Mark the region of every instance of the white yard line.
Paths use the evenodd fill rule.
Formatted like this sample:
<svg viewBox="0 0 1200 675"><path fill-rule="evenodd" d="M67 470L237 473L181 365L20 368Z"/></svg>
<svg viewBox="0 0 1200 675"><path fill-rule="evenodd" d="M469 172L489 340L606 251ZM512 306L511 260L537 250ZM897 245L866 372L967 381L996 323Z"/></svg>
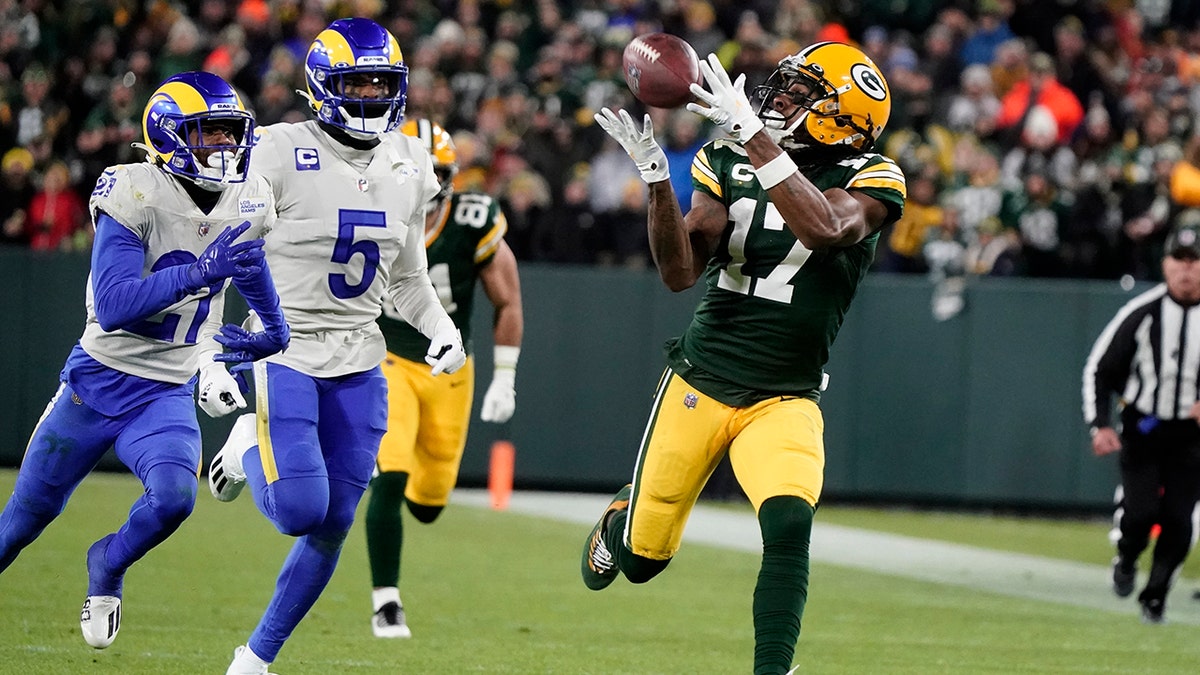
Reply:
<svg viewBox="0 0 1200 675"><path fill-rule="evenodd" d="M1139 612L1134 597L1119 599L1110 590L1110 567L1106 564L1087 564L820 523L819 516L813 530L812 555L814 561L889 575L958 586L1027 599L1086 607L1128 615ZM698 504L689 521L684 540L744 551L761 551L761 540L755 516ZM512 495L508 511L592 526L611 497L593 494L538 492L517 492ZM1200 625L1200 602L1191 600L1192 584L1178 584L1168 599L1167 617L1170 622ZM481 490L456 490L453 503L485 508L491 506L488 492ZM1146 581L1142 573L1138 587Z"/></svg>

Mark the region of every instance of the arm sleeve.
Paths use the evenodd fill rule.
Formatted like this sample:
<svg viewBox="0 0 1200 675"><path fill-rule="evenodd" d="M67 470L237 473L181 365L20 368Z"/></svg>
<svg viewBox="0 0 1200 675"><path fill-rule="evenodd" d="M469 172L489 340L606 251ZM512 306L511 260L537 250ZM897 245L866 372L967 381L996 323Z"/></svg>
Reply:
<svg viewBox="0 0 1200 675"><path fill-rule="evenodd" d="M255 311L267 331L275 332L282 331L285 324L285 320L280 305L280 300L274 285L268 266L264 260L260 271L248 277L243 278L235 276L232 283L246 301L249 308Z"/></svg>
<svg viewBox="0 0 1200 675"><path fill-rule="evenodd" d="M143 243L135 233L105 213L101 212L96 215L96 237L92 252L92 281L95 313L102 328L106 331L117 330L153 316L173 305L194 292L187 275L188 265L171 266L142 278L145 256Z"/></svg>
<svg viewBox="0 0 1200 675"><path fill-rule="evenodd" d="M425 336L432 337L443 322L452 322L442 305L428 276L424 240L424 213L422 209L408 222L407 239L391 268L388 292L400 316Z"/></svg>
<svg viewBox="0 0 1200 675"><path fill-rule="evenodd" d="M1091 426L1102 427L1112 427L1110 406L1113 394L1117 394L1129 376L1134 351L1136 347L1135 334L1138 326L1149 318L1143 313L1131 315L1121 313L1108 324L1093 346L1086 363L1083 378L1083 404L1085 421Z"/></svg>

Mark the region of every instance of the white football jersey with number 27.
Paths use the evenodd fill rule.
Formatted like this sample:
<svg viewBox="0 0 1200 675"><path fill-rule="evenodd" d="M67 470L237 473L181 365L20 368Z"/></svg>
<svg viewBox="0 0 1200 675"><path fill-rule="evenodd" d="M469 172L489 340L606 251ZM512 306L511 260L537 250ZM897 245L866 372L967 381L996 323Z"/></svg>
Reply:
<svg viewBox="0 0 1200 675"><path fill-rule="evenodd" d="M355 150L333 140L313 120L297 124L280 123L259 129L250 169L265 176L275 193L278 222L266 240L265 252L292 334L288 350L267 359L313 376L328 377L364 371L379 365L387 353L376 320L389 288L398 283L428 283L424 244L424 208L439 189L430 156L417 139L396 132L381 136L379 145L369 150Z"/></svg>
<svg viewBox="0 0 1200 675"><path fill-rule="evenodd" d="M244 241L263 236L275 223L274 197L266 180L252 175L244 182L229 185L208 215L199 209L176 178L149 163L115 165L102 172L90 197L89 210L94 216L101 210L133 233L142 241L145 253L142 277L167 267L193 263L223 229L250 220L251 228L238 239ZM156 315L119 330L104 332L95 314L92 280L89 275L86 293L87 322L80 344L91 357L110 368L159 381L183 383L190 379L202 363L209 362L221 348L213 339L222 321L226 280L184 298Z"/></svg>

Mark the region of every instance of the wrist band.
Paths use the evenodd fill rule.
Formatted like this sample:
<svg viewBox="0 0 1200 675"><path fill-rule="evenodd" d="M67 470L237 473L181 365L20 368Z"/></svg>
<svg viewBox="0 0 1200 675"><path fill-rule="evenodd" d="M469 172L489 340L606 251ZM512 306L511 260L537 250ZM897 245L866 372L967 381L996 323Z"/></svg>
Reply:
<svg viewBox="0 0 1200 675"><path fill-rule="evenodd" d="M765 190L769 190L783 182L798 170L797 165L787 153L783 152L765 164L754 169L761 186Z"/></svg>
<svg viewBox="0 0 1200 675"><path fill-rule="evenodd" d="M520 353L520 347L507 345L495 345L493 352L493 363L495 370L506 369L515 371Z"/></svg>

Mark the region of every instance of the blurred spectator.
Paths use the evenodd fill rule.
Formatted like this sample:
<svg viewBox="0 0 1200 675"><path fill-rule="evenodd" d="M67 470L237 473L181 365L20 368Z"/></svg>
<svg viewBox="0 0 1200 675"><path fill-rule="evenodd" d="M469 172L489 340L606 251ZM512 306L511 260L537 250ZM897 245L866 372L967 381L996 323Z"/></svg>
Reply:
<svg viewBox="0 0 1200 675"><path fill-rule="evenodd" d="M1060 247L1063 229L1068 223L1071 214L1069 197L1061 193L1046 174L1039 172L1025 174L1021 188L1006 192L1001 211L1001 220L1005 226L1015 230L1020 234L1025 271L1028 276L1043 277L1063 276L1062 254Z"/></svg>
<svg viewBox="0 0 1200 675"><path fill-rule="evenodd" d="M140 140L142 135L141 124L142 107L134 100L134 90L122 80L112 80L106 102L92 109L76 142L76 147L83 165L83 173L91 179L97 176L108 166L134 161L140 158L131 146L132 142Z"/></svg>
<svg viewBox="0 0 1200 675"><path fill-rule="evenodd" d="M1015 276L1021 272L1020 249L1019 236L1014 230L1003 227L999 219L994 217L985 220L977 229L977 237L975 241L967 245L964 255L964 268L968 274L980 276Z"/></svg>
<svg viewBox="0 0 1200 675"><path fill-rule="evenodd" d="M997 129L1022 131L1025 120L1032 110L1039 106L1047 110L1053 118L1057 126L1057 143L1062 144L1068 143L1083 117L1083 108L1076 95L1057 81L1053 59L1047 54L1040 52L1031 56L1029 77L1015 85L1001 100L1001 109L996 122Z"/></svg>
<svg viewBox="0 0 1200 675"><path fill-rule="evenodd" d="M41 190L35 194L30 203L25 231L31 249L39 251L55 251L84 250L90 246L89 228L86 227L87 215L82 198L70 189L70 176L67 166L61 162L54 162L44 174Z"/></svg>
<svg viewBox="0 0 1200 675"><path fill-rule="evenodd" d="M977 27L960 49L960 57L964 66L992 63L997 49L1001 44L1016 37L1008 25L1007 20L1012 10L1010 0L980 0L978 4L979 17Z"/></svg>
<svg viewBox="0 0 1200 675"><path fill-rule="evenodd" d="M961 88L951 96L946 117L949 126L953 131L964 132L972 132L983 139L990 136L995 128L995 121L1001 106L999 99L994 94L991 72L986 66L977 64L963 70L960 77Z"/></svg>
<svg viewBox="0 0 1200 675"><path fill-rule="evenodd" d="M28 243L28 238L25 230L28 217L29 206L35 194L31 179L34 162L33 156L27 149L17 147L9 149L0 160L0 245L24 245Z"/></svg>
<svg viewBox="0 0 1200 675"><path fill-rule="evenodd" d="M942 225L944 218L943 208L937 204L937 182L930 170L926 169L908 177L908 193L902 217L893 225L887 240L888 246L880 267L884 271L903 273L924 273L927 269L923 248L930 230Z"/></svg>
<svg viewBox="0 0 1200 675"><path fill-rule="evenodd" d="M700 135L704 127L702 118L683 109L673 111L666 119L667 123L666 133L662 135L661 146L667 158L671 173L671 182L682 212L686 214L690 209L693 189L691 174L691 166L696 154L709 138Z"/></svg>
<svg viewBox="0 0 1200 675"><path fill-rule="evenodd" d="M535 247L539 252L538 258L552 262L575 264L594 264L601 246L600 229L588 203L588 170L585 164L571 170L569 178L564 187L564 194L561 203L553 206L538 220Z"/></svg>
<svg viewBox="0 0 1200 675"><path fill-rule="evenodd" d="M65 123L70 113L66 107L56 100L50 97L51 79L50 73L38 63L27 68L21 78L22 99L13 107L13 129L12 140L14 145L27 145L37 137L45 136L53 139Z"/></svg>
<svg viewBox="0 0 1200 675"><path fill-rule="evenodd" d="M540 221L552 203L549 187L543 177L533 171L523 170L518 173L505 185L501 194L503 209L509 224L509 229L506 240L519 260L537 260L535 253L537 244L536 237Z"/></svg>
<svg viewBox="0 0 1200 675"><path fill-rule="evenodd" d="M1022 183L1023 178L1031 173L1043 174L1054 183L1056 187L1070 189L1075 184L1077 158L1069 147L1058 144L1058 125L1051 111L1040 105L1036 105L1025 115L1019 144L1008 152L1002 160L1001 171L1001 182L1006 189L1014 189Z"/></svg>

